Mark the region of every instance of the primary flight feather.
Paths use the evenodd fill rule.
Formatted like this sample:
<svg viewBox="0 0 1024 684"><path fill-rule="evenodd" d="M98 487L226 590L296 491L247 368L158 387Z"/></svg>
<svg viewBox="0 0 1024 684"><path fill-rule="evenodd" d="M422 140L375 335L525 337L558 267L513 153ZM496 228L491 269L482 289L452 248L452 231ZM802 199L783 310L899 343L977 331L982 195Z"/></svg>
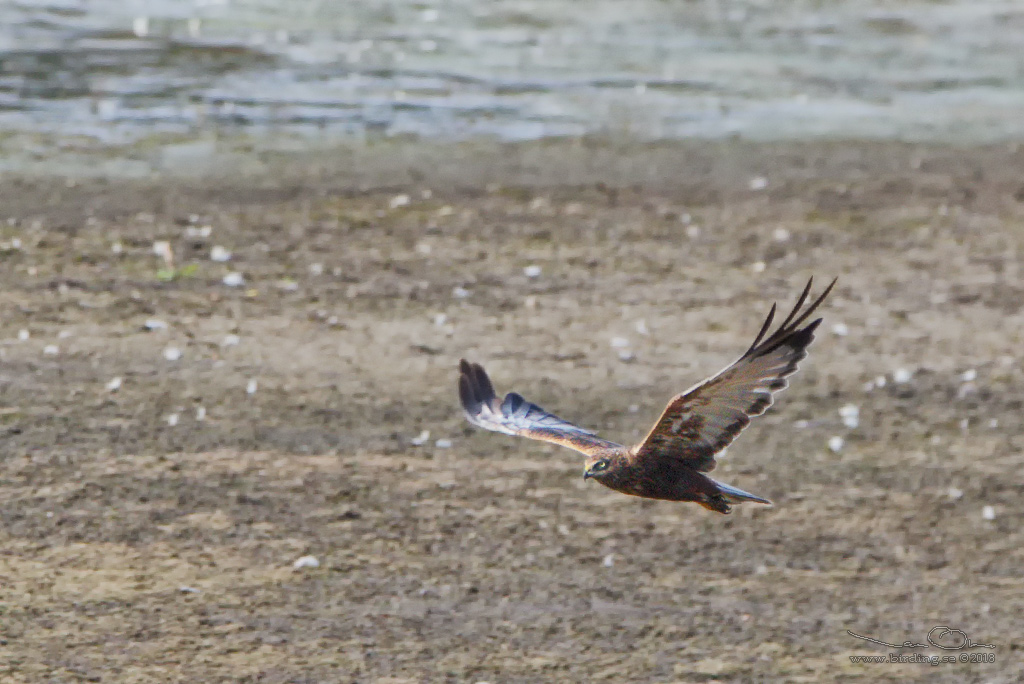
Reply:
<svg viewBox="0 0 1024 684"><path fill-rule="evenodd" d="M813 278L807 284L791 312L773 333L768 334L777 311L774 303L751 347L737 360L717 374L674 397L643 441L631 448L597 437L594 433L555 416L513 392L499 399L487 374L480 365L461 360L458 392L468 421L489 430L558 444L583 453L586 457L584 476L622 493L654 499L695 502L712 511L729 514L732 504L748 501L770 504L767 500L706 476L716 465L715 456L731 443L755 416L761 415L773 402L773 394L788 386L787 378L798 370L798 363L807 356L807 350L822 319L805 322L830 293L835 280L805 309Z"/></svg>

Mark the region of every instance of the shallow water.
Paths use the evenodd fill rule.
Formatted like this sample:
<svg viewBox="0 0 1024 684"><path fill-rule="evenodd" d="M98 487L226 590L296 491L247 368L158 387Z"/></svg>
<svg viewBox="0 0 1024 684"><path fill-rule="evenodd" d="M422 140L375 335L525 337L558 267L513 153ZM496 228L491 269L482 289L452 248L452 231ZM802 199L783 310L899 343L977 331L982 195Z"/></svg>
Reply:
<svg viewBox="0 0 1024 684"><path fill-rule="evenodd" d="M696 0L689 2L570 0L330 2L322 0L196 0L40 2L33 0L0 5L0 125L7 159L36 157L157 138L191 155L189 142L211 135L283 140L294 147L383 135L411 134L428 138L464 139L482 135L511 140L590 134L645 139L740 136L759 139L863 138L981 142L1024 138L1024 2L987 0L872 2L861 0Z"/></svg>

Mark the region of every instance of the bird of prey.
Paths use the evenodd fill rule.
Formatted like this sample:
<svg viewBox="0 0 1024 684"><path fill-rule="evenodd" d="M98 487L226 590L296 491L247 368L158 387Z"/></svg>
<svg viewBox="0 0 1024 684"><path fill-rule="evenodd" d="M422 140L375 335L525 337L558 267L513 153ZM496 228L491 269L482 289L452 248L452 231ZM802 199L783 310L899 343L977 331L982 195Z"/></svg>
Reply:
<svg viewBox="0 0 1024 684"><path fill-rule="evenodd" d="M709 510L728 515L733 504L749 501L770 505L771 501L715 480L705 474L716 467L715 456L730 444L755 416L761 415L773 402L773 394L787 387L787 377L797 372L799 362L805 358L821 318L804 323L834 288L835 280L805 309L813 278L807 284L792 311L775 331L768 335L777 310L774 304L752 345L738 360L708 379L674 397L650 432L638 445L628 447L597 437L595 433L559 418L513 392L499 400L488 376L480 365L461 360L458 392L467 418L472 424L493 431L550 442L582 452L586 456L584 476L622 493L654 499L695 502Z"/></svg>

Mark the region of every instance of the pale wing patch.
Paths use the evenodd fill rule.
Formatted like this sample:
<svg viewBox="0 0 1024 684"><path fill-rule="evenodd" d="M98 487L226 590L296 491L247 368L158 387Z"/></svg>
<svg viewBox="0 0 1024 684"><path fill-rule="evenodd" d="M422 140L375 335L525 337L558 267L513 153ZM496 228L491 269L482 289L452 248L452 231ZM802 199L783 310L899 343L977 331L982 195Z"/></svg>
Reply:
<svg viewBox="0 0 1024 684"><path fill-rule="evenodd" d="M596 437L592 431L579 427L548 412L514 392L507 394L503 400L499 401L489 378L481 366L463 360L460 364L459 390L461 402L467 419L476 426L489 430L554 443L588 454L611 448L622 448L618 444Z"/></svg>

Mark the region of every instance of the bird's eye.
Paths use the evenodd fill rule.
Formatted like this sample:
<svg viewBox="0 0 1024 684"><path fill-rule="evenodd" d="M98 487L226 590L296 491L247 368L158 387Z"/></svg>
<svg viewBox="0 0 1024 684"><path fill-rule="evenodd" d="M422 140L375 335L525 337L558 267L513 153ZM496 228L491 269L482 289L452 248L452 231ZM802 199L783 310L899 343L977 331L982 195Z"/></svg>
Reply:
<svg viewBox="0 0 1024 684"><path fill-rule="evenodd" d="M604 460L599 461L593 466L592 471L597 472L603 471L607 469L609 465L609 461Z"/></svg>

